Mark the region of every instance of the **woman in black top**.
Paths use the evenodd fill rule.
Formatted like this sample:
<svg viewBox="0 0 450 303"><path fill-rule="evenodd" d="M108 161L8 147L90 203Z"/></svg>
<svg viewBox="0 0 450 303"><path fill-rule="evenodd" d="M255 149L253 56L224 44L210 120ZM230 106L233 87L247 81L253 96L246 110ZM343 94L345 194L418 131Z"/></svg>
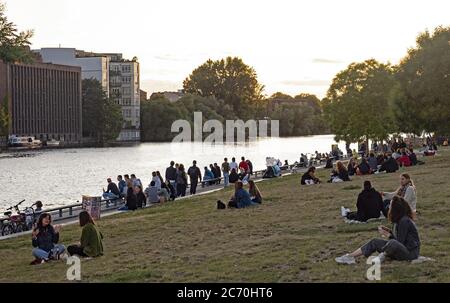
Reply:
<svg viewBox="0 0 450 303"><path fill-rule="evenodd" d="M236 183L239 179L239 174L237 174L236 170L234 167L231 171L230 175L229 176L229 183Z"/></svg>
<svg viewBox="0 0 450 303"><path fill-rule="evenodd" d="M142 190L142 187L140 186L136 186L135 189L136 200L136 204L137 208L143 208L145 205L146 207L146 198Z"/></svg>
<svg viewBox="0 0 450 303"><path fill-rule="evenodd" d="M366 175L371 174L371 171L370 166L367 161L366 158L362 158L362 160L360 164L358 165L357 170L357 175Z"/></svg>
<svg viewBox="0 0 450 303"><path fill-rule="evenodd" d="M379 231L382 236L389 239L373 239L363 246L354 252L335 259L337 263L348 264L355 264L355 258L363 255L367 258L375 252L380 253L375 261L380 263L384 261L385 257L397 260L405 260L409 261L417 259L419 256L421 244L417 228L413 220L413 213L408 203L401 197L395 196L392 201L388 216L390 222L393 223L393 230L383 226L379 226Z"/></svg>
<svg viewBox="0 0 450 303"><path fill-rule="evenodd" d="M315 175L316 168L314 167L310 167L306 173L302 176L301 181L301 185L307 185L316 184L320 183L320 181Z"/></svg>
<svg viewBox="0 0 450 303"><path fill-rule="evenodd" d="M333 182L350 181L349 174L347 170L341 161L338 161L336 165L336 170L333 170L332 174L331 175L331 180L328 182Z"/></svg>
<svg viewBox="0 0 450 303"><path fill-rule="evenodd" d="M59 240L60 225L52 226L52 222L51 215L47 213L42 213L39 218L35 229L33 229L32 236L32 245L34 248L32 253L35 259L31 264L33 265L42 263L50 260L51 259L59 259L59 257L65 250L64 245L58 244Z"/></svg>
<svg viewBox="0 0 450 303"><path fill-rule="evenodd" d="M127 188L126 205L128 210L136 210L137 208L137 202L136 195L133 188L133 184L131 180L130 179L127 183Z"/></svg>

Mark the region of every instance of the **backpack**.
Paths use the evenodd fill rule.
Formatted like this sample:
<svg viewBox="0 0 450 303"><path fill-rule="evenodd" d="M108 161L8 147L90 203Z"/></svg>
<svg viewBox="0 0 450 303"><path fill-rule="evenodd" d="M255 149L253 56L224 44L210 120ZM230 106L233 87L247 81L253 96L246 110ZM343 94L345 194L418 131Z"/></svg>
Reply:
<svg viewBox="0 0 450 303"><path fill-rule="evenodd" d="M217 203L217 209L226 209L226 206L222 201L218 200Z"/></svg>

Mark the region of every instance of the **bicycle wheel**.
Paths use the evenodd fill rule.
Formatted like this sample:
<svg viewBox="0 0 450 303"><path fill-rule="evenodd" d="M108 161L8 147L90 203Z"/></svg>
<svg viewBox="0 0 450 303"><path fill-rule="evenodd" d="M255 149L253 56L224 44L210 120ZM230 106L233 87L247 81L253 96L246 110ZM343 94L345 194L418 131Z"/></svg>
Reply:
<svg viewBox="0 0 450 303"><path fill-rule="evenodd" d="M26 225L24 224L19 224L16 226L15 233L21 233L27 230L26 227Z"/></svg>
<svg viewBox="0 0 450 303"><path fill-rule="evenodd" d="M6 236L10 235L14 233L14 229L12 225L8 224L6 225L4 225L1 232L2 236Z"/></svg>

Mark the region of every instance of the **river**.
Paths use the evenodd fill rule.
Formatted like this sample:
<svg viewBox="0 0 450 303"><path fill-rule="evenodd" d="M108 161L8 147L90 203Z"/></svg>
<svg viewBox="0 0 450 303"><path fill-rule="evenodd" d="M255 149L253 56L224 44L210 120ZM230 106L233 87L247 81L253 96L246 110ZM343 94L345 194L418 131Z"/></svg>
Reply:
<svg viewBox="0 0 450 303"><path fill-rule="evenodd" d="M81 200L82 195L101 195L103 187L107 187L106 178L111 177L115 181L118 174L134 174L141 179L144 185L148 184L151 178L151 172L158 170L164 175L165 169L172 160L178 163L182 163L188 168L195 158L203 173L203 167L216 162L220 165L224 157L240 159L243 155L252 161L255 170L264 169L266 156L278 158L284 163L285 159L291 163L298 161L301 153L313 153L317 150L322 153L329 152L332 144L336 144L332 135L284 138L266 138L248 143L212 146L201 143L144 143L129 147L64 149L13 152L0 153L0 165L2 194L0 198L0 211L26 198L25 206L30 205L37 200L41 200L46 208L71 204ZM338 147L345 152L345 143L341 142Z"/></svg>

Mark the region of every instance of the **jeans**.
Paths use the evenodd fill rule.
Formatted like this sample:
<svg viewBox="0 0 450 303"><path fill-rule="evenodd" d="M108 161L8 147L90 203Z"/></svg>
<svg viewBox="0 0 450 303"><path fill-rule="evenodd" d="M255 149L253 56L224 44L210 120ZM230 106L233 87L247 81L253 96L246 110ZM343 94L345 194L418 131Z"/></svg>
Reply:
<svg viewBox="0 0 450 303"><path fill-rule="evenodd" d="M368 257L376 251L380 253L384 252L386 256L392 259L401 261L406 260L413 260L419 258L419 253L418 249L416 249L409 251L403 244L398 241L394 239L389 240L379 239L373 239L364 245L361 249L364 255L364 256Z"/></svg>
<svg viewBox="0 0 450 303"><path fill-rule="evenodd" d="M177 185L176 180L169 180L169 182L172 186L174 189L175 193L173 193L176 197L177 195Z"/></svg>
<svg viewBox="0 0 450 303"><path fill-rule="evenodd" d="M196 194L196 191L198 183L198 179L191 179L190 182L191 180L190 185L190 194L192 195Z"/></svg>
<svg viewBox="0 0 450 303"><path fill-rule="evenodd" d="M40 259L48 260L51 252L51 256L56 256L54 255L62 254L65 250L65 246L61 244L55 244L53 249L52 250L48 252L39 248L35 248L32 250L32 254L35 258Z"/></svg>
<svg viewBox="0 0 450 303"><path fill-rule="evenodd" d="M103 198L108 200L109 199L118 199L119 197L119 196L112 193L107 193L106 191L103 195Z"/></svg>
<svg viewBox="0 0 450 303"><path fill-rule="evenodd" d="M227 187L229 184L229 173L224 172L223 174L224 182L224 187Z"/></svg>

